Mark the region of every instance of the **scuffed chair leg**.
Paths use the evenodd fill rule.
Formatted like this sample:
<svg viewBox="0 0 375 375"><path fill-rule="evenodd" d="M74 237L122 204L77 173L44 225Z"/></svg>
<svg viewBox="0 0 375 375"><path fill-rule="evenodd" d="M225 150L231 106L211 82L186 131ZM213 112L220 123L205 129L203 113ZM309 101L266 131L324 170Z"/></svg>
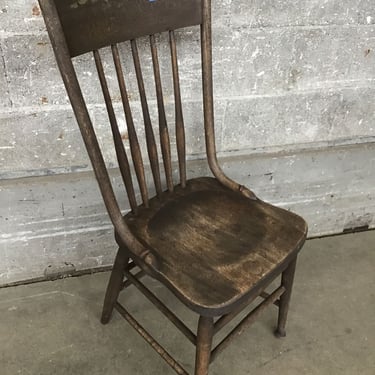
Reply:
<svg viewBox="0 0 375 375"><path fill-rule="evenodd" d="M278 319L278 325L275 331L275 336L280 338L286 336L286 331L285 329L287 318L292 290L294 277L296 266L297 257L293 260L292 260L284 272L283 271L281 285L285 287L286 290L280 298L279 310Z"/></svg>
<svg viewBox="0 0 375 375"><path fill-rule="evenodd" d="M285 329L289 307L292 291L293 284L296 265L297 257L293 260L292 260L284 272L283 271L281 285L285 287L286 290L280 298L279 310L278 319L278 324L277 328L275 332L276 337L282 338L286 336L286 331Z"/></svg>
<svg viewBox="0 0 375 375"><path fill-rule="evenodd" d="M201 316L199 320L198 326L197 341L196 356L195 371L195 375L207 375L209 367L210 362L211 350L212 346L214 321L213 318L210 318Z"/></svg>
<svg viewBox="0 0 375 375"><path fill-rule="evenodd" d="M101 321L102 324L107 324L110 319L116 302L119 294L121 290L123 281L124 274L124 270L129 261L129 257L124 249L119 248L113 267L105 296L102 314Z"/></svg>

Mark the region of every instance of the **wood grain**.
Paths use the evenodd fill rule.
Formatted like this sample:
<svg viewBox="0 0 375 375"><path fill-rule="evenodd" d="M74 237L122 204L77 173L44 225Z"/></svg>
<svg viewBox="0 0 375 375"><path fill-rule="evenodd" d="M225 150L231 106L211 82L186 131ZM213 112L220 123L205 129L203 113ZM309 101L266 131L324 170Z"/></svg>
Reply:
<svg viewBox="0 0 375 375"><path fill-rule="evenodd" d="M263 279L299 249L305 238L307 231L306 223L302 218L288 211L270 205L260 200L251 200L225 187L214 178L199 178L188 181L186 188L176 187L173 194L163 193L162 199L150 199L150 208L140 208L137 215L131 214L126 215L126 221L137 238L154 252L161 266L160 272L192 308L216 311L224 308L242 298Z"/></svg>

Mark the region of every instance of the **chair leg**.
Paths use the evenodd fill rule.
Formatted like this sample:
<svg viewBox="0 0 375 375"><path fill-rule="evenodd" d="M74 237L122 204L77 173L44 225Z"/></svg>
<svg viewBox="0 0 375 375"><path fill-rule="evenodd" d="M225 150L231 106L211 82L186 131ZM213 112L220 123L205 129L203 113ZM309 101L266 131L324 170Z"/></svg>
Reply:
<svg viewBox="0 0 375 375"><path fill-rule="evenodd" d="M124 249L119 248L115 260L106 292L103 308L101 320L101 324L107 324L110 320L113 310L122 286L124 275L124 270L129 261L129 257Z"/></svg>
<svg viewBox="0 0 375 375"><path fill-rule="evenodd" d="M286 336L286 331L285 329L287 318L292 290L296 265L297 257L293 260L292 260L282 275L281 285L285 287L286 291L282 295L280 298L279 310L278 319L278 324L277 328L275 332L276 337L282 338Z"/></svg>
<svg viewBox="0 0 375 375"><path fill-rule="evenodd" d="M214 322L213 318L200 316L198 326L197 341L196 356L195 371L195 375L208 375L208 371L210 362L211 350L213 338L213 334Z"/></svg>

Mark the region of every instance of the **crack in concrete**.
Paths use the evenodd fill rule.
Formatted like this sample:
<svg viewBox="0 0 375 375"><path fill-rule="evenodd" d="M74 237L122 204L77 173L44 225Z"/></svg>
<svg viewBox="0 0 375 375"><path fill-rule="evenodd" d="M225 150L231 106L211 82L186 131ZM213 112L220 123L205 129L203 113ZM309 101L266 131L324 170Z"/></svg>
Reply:
<svg viewBox="0 0 375 375"><path fill-rule="evenodd" d="M306 342L305 344L292 347L286 349L281 351L276 355L267 360L259 365L257 368L261 368L266 366L274 361L283 355L294 351L297 349L304 349L312 344L316 344L319 343L319 339L314 339ZM344 333L342 333L336 334L331 336L328 340L332 340L339 339L348 335L352 333L351 329L346 329Z"/></svg>
<svg viewBox="0 0 375 375"><path fill-rule="evenodd" d="M52 292L41 293L33 295L22 297L6 300L2 300L0 301L0 305L14 302L20 302L31 299L48 296L51 295L59 294L62 292L58 291L50 291Z"/></svg>
<svg viewBox="0 0 375 375"><path fill-rule="evenodd" d="M74 344L68 344L70 345L66 345L58 349L46 354L41 357L41 359L48 357L50 357L60 353L63 351L73 348Z"/></svg>
<svg viewBox="0 0 375 375"><path fill-rule="evenodd" d="M281 356L286 353L288 353L294 350L296 348L288 348L285 350L280 352L276 355L272 357L268 360L259 365L257 368L261 368L266 366L270 363L277 359Z"/></svg>

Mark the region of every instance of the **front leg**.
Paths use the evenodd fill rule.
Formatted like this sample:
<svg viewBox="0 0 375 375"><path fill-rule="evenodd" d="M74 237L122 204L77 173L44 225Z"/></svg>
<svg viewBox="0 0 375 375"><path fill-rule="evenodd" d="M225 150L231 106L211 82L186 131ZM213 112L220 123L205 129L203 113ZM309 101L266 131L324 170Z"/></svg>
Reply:
<svg viewBox="0 0 375 375"><path fill-rule="evenodd" d="M129 261L129 257L125 249L119 247L115 260L114 265L112 270L105 297L102 314L101 321L102 324L107 324L110 319L116 302L123 285L124 271Z"/></svg>
<svg viewBox="0 0 375 375"><path fill-rule="evenodd" d="M205 317L201 316L199 320L197 338L196 358L195 369L195 375L208 375L208 371L210 362L211 352L213 337L213 333L214 323L213 318Z"/></svg>

